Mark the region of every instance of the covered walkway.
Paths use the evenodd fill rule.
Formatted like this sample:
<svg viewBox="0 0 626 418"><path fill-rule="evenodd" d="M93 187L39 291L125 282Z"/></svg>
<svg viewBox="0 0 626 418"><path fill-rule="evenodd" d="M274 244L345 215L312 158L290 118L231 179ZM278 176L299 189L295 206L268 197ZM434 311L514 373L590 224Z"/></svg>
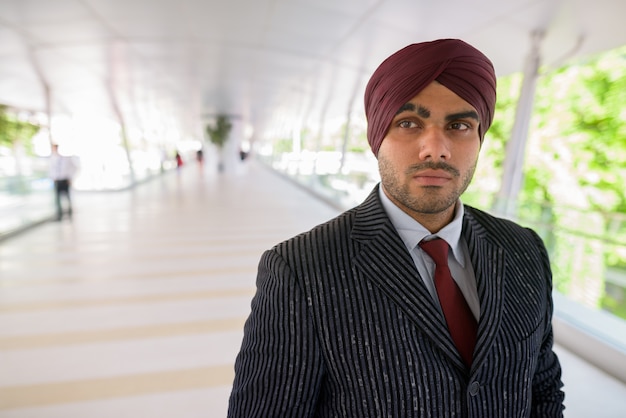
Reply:
<svg viewBox="0 0 626 418"><path fill-rule="evenodd" d="M102 193L75 193L74 220L46 223L0 243L0 418L192 417L225 417L234 364L254 287L257 264L262 251L339 213L336 209L253 160L231 171L220 175L213 170L191 165L126 191ZM577 358L561 347L557 348L563 364L568 418L618 418L626 411L626 386Z"/></svg>

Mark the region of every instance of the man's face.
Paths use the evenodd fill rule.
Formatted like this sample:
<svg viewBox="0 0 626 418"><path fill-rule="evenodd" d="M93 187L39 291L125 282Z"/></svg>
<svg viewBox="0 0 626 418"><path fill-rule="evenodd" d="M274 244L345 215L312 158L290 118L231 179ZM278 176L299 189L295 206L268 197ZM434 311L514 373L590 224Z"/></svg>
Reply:
<svg viewBox="0 0 626 418"><path fill-rule="evenodd" d="M475 169L480 148L479 125L479 117L474 107L447 88L437 82L433 82L401 108L393 119L379 150L378 159L382 185L387 196L398 206L433 232L441 228L452 219L456 202L461 194L465 191L471 180Z"/></svg>

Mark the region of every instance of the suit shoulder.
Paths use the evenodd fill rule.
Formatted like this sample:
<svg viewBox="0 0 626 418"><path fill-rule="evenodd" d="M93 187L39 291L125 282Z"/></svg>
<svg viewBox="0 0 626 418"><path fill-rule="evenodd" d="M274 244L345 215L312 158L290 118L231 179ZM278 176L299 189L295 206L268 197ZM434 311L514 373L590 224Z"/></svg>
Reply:
<svg viewBox="0 0 626 418"><path fill-rule="evenodd" d="M356 209L353 208L344 212L333 218L316 226L309 230L301 233L278 244L274 248L278 250L295 246L303 246L305 247L313 245L318 246L330 245L332 242L345 240L350 234L354 220Z"/></svg>
<svg viewBox="0 0 626 418"><path fill-rule="evenodd" d="M539 236L530 228L521 225L511 220L495 216L479 209L465 205L466 219L473 227L483 231L493 240L497 242L509 242L521 239L537 241Z"/></svg>
<svg viewBox="0 0 626 418"><path fill-rule="evenodd" d="M480 210L466 206L466 216L464 222L464 228L468 228L472 231L472 235L488 241L502 249L509 255L509 260L513 262L517 261L520 265L524 265L528 266L530 260L540 260L541 269L548 272L550 271L549 255L546 247L542 239L535 231L530 228L522 226L510 220L497 217ZM540 266L536 263L530 263L534 266Z"/></svg>

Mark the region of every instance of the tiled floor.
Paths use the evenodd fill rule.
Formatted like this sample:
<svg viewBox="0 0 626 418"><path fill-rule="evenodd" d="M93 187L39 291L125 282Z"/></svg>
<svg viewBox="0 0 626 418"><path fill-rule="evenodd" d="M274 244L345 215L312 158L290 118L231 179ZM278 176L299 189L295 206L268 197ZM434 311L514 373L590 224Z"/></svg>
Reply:
<svg viewBox="0 0 626 418"><path fill-rule="evenodd" d="M240 343L242 325L249 310L258 259L264 249L339 213L288 181L251 161L230 173L218 175L214 171L191 166L128 191L111 193L75 193L75 219L56 223L48 223L0 243L0 418L224 417L233 374L232 365ZM614 418L626 416L626 386L584 363L561 347L556 347L563 361L569 418Z"/></svg>

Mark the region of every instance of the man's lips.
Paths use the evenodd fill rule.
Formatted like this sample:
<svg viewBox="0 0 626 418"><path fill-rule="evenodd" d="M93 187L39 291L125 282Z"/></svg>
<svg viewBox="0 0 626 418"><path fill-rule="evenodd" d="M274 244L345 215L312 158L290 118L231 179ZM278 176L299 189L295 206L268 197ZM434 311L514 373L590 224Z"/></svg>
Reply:
<svg viewBox="0 0 626 418"><path fill-rule="evenodd" d="M447 183L454 178L450 173L443 170L432 170L428 169L417 172L413 174L413 178L421 185L426 186L441 186Z"/></svg>

